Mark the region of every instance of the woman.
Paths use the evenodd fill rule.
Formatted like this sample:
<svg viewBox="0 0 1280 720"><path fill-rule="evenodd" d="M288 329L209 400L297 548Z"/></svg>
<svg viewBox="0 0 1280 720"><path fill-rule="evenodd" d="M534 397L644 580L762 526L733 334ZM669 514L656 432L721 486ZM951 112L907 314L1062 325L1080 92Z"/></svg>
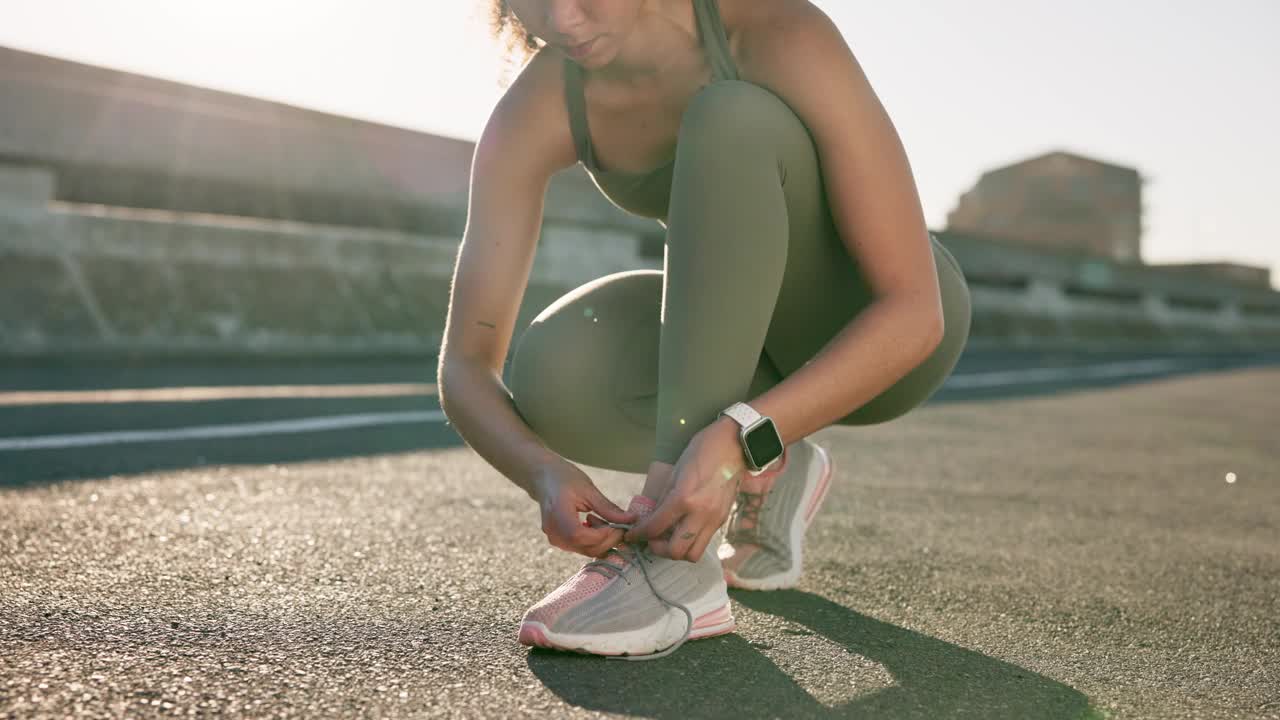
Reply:
<svg viewBox="0 0 1280 720"><path fill-rule="evenodd" d="M808 435L831 424L860 425L889 421L926 401L950 373L967 339L970 317L968 289L955 259L928 233L909 164L895 129L839 31L807 0L495 0L496 26L511 29L532 55L493 111L475 150L467 227L458 258L439 369L442 407L469 445L540 504L543 530L552 545L596 558L528 611L519 631L521 643L616 656L661 657L686 640L729 632L735 628L725 584L750 589L790 587L801 575L801 537L826 494L832 460ZM581 162L610 201L630 212L659 220L667 230L665 270L622 272L587 283L546 308L523 333L511 363L509 391L500 379L540 228L544 191L553 172ZM642 491L624 511L609 501L571 461L647 475Z"/></svg>

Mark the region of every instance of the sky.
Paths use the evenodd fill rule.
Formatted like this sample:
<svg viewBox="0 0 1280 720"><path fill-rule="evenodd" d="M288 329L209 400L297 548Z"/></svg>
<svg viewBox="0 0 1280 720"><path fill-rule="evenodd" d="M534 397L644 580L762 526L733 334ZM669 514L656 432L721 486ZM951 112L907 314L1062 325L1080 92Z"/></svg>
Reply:
<svg viewBox="0 0 1280 720"><path fill-rule="evenodd" d="M1061 1L814 0L840 28L903 139L930 228L943 229L948 213L985 170L1059 149L1138 169L1144 178L1144 262L1228 261L1272 268L1272 285L1280 288L1280 229L1273 211L1280 199L1280 96L1275 78L1280 74L1280 3L1275 0L1189 0ZM482 0L112 0L0 0L0 45L441 135L475 140L500 94L501 51L485 32Z"/></svg>

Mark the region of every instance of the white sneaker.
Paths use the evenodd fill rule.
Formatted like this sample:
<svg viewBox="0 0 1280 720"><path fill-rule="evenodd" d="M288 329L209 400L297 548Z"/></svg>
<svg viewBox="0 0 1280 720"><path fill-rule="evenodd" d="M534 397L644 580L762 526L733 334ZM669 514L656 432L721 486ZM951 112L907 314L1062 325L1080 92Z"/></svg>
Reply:
<svg viewBox="0 0 1280 720"><path fill-rule="evenodd" d="M717 544L714 538L698 563L653 556L644 543L619 545L605 558L588 562L573 576L527 611L521 624L518 638L522 644L632 659L664 657L688 639L698 639L732 632L736 627L730 605L722 566L715 552ZM656 503L642 495L632 499L627 510L642 517L653 511Z"/></svg>
<svg viewBox="0 0 1280 720"><path fill-rule="evenodd" d="M782 464L775 470L744 481L744 488L754 484L753 492L740 491L729 521L725 541L718 550L718 557L722 560L726 582L737 589L766 590L794 587L802 572L803 536L826 496L835 464L825 449L806 438L787 446Z"/></svg>

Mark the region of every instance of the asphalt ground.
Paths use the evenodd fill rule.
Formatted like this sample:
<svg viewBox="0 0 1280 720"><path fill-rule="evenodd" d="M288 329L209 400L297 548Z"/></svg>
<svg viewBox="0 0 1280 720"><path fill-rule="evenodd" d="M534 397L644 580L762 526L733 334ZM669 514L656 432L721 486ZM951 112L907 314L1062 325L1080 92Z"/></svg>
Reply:
<svg viewBox="0 0 1280 720"><path fill-rule="evenodd" d="M437 421L411 419L438 408L429 392L353 397L323 396L186 401L74 395L90 389L399 384L431 382L433 364L0 368L0 485L0 717L487 717L1280 718L1280 364L1271 357L1107 357L966 354L951 383L925 406L883 426L825 429L814 436L836 459L834 488L806 538L806 572L797 590L732 594L737 633L688 643L666 659L632 663L524 648L514 638L522 612L574 572L584 560L547 546L534 504ZM587 467L594 480L619 503L637 491L643 477ZM304 418L374 416L402 421L310 431L280 428ZM114 433L155 432L238 426L243 434L136 440Z"/></svg>

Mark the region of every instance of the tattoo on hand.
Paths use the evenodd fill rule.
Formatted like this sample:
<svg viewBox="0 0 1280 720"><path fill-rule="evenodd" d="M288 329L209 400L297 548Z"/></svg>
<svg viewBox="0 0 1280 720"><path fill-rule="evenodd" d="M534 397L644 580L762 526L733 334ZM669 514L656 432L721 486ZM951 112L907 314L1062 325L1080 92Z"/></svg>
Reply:
<svg viewBox="0 0 1280 720"><path fill-rule="evenodd" d="M686 532L680 537L683 539L690 539L695 538L696 534L692 532Z"/></svg>

